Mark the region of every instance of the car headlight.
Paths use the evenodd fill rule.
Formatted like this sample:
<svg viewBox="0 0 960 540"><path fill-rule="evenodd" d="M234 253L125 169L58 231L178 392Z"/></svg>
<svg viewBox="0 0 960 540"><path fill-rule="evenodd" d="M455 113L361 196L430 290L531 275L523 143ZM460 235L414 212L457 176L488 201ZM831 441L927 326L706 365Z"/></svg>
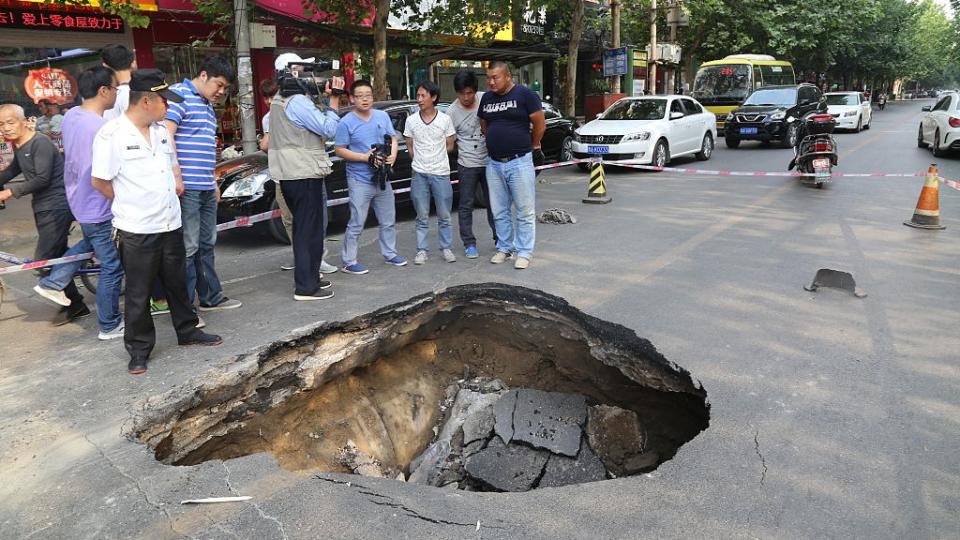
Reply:
<svg viewBox="0 0 960 540"><path fill-rule="evenodd" d="M726 121L730 121L734 120L734 114L732 113L730 113L726 115L725 118Z"/></svg>
<svg viewBox="0 0 960 540"><path fill-rule="evenodd" d="M857 111L847 111L849 112L845 112L843 116L846 117L852 117L857 115L858 114Z"/></svg>
<svg viewBox="0 0 960 540"><path fill-rule="evenodd" d="M640 132L636 133L625 135L621 140L621 142L634 141L644 141L649 140L650 136L650 132Z"/></svg>
<svg viewBox="0 0 960 540"><path fill-rule="evenodd" d="M782 120L785 118L785 112L781 111L777 111L779 112L775 112L770 116L770 120L775 120L773 121Z"/></svg>
<svg viewBox="0 0 960 540"><path fill-rule="evenodd" d="M232 183L221 195L222 198L230 198L249 197L262 194L264 190L264 184L272 179L267 171L262 171L239 179Z"/></svg>

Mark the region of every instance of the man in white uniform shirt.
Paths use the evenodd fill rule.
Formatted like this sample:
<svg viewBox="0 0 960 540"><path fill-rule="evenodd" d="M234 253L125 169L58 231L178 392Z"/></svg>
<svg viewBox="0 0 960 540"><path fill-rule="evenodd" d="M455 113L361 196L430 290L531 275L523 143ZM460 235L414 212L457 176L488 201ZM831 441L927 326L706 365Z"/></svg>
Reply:
<svg viewBox="0 0 960 540"><path fill-rule="evenodd" d="M167 292L171 315L180 345L220 345L222 338L197 330L198 319L188 300L185 271L185 250L177 188L173 172L176 161L173 141L162 122L166 113L167 100L179 102L184 98L169 90L159 69L147 69L134 72L130 81L130 103L126 113L102 126L94 141L92 177L93 186L112 202L113 223L117 231L118 248L126 275L124 344L131 358L127 371L133 375L146 372L148 358L155 344L155 330L150 313L150 293L153 282L158 276Z"/></svg>

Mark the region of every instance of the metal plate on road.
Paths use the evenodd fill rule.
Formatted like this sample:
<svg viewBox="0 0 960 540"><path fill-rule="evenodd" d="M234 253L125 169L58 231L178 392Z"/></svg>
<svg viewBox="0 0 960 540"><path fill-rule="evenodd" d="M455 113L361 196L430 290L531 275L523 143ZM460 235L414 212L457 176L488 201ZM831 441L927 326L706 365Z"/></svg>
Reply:
<svg viewBox="0 0 960 540"><path fill-rule="evenodd" d="M741 128L740 129L740 133L743 134L748 134L752 135L758 133L758 128L754 127L743 127Z"/></svg>
<svg viewBox="0 0 960 540"><path fill-rule="evenodd" d="M609 153L609 146L588 146L588 153L593 154L605 154Z"/></svg>

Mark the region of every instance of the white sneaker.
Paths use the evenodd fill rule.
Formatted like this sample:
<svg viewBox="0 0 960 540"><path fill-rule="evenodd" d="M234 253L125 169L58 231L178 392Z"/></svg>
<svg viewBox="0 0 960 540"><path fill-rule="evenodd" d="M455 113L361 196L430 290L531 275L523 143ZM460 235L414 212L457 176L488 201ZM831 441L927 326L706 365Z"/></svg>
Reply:
<svg viewBox="0 0 960 540"><path fill-rule="evenodd" d="M320 266L320 272L323 274L330 274L335 273L339 270L337 267L328 263L323 259Z"/></svg>
<svg viewBox="0 0 960 540"><path fill-rule="evenodd" d="M523 257L517 257L514 266L515 269L527 269L530 263L530 259Z"/></svg>
<svg viewBox="0 0 960 540"><path fill-rule="evenodd" d="M499 251L493 255L490 261L493 264L501 264L507 260L512 258L512 253Z"/></svg>
<svg viewBox="0 0 960 540"><path fill-rule="evenodd" d="M416 254L414 260L414 264L419 265L425 264L428 260L428 256L427 251L419 250Z"/></svg>
<svg viewBox="0 0 960 540"><path fill-rule="evenodd" d="M112 330L105 332L101 330L98 334L98 340L106 341L121 338L124 336L125 327L123 321L119 325Z"/></svg>
<svg viewBox="0 0 960 540"><path fill-rule="evenodd" d="M442 252L443 258L444 258L446 262L451 263L456 262L456 257L452 251L451 249L443 249Z"/></svg>
<svg viewBox="0 0 960 540"><path fill-rule="evenodd" d="M71 301L67 297L63 291L45 288L38 284L33 289L37 294L61 306L67 307L71 305Z"/></svg>

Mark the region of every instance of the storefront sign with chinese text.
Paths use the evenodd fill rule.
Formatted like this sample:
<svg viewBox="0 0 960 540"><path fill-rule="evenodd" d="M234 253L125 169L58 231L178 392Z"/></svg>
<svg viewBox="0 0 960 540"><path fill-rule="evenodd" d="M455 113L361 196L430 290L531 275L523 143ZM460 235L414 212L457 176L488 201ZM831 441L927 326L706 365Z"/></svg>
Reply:
<svg viewBox="0 0 960 540"><path fill-rule="evenodd" d="M87 12L72 12L41 9L24 9L0 8L0 29L38 29L43 30L123 34L125 29L123 21L120 17L91 11Z"/></svg>
<svg viewBox="0 0 960 540"><path fill-rule="evenodd" d="M74 102L77 96L77 83L73 76L64 70L56 68L45 68L34 70L29 70L24 82L25 92L36 103L44 99L59 104L66 104Z"/></svg>

